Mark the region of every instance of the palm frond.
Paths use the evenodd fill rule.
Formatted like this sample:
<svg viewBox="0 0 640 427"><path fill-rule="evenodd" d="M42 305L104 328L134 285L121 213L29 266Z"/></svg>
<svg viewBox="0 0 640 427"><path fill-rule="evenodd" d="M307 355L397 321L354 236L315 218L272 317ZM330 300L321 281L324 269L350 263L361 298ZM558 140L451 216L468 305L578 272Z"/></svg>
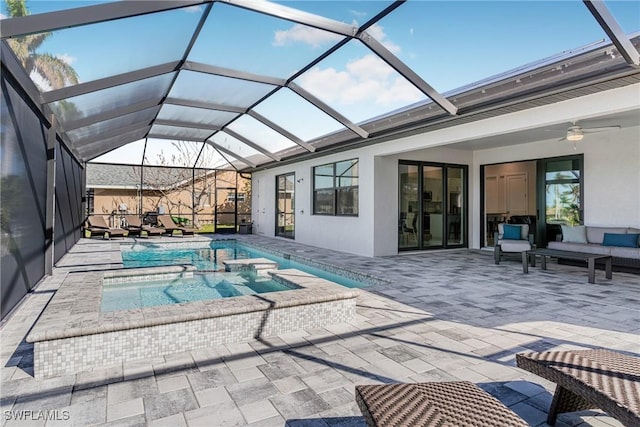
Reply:
<svg viewBox="0 0 640 427"><path fill-rule="evenodd" d="M11 17L20 17L29 15L30 13L26 5L26 0L5 0L6 5L8 14Z"/></svg>
<svg viewBox="0 0 640 427"><path fill-rule="evenodd" d="M66 86L69 84L78 84L78 77L76 71L69 64L58 58L50 54L37 54L32 56L34 70L38 72L43 78L47 80L53 89L58 89Z"/></svg>

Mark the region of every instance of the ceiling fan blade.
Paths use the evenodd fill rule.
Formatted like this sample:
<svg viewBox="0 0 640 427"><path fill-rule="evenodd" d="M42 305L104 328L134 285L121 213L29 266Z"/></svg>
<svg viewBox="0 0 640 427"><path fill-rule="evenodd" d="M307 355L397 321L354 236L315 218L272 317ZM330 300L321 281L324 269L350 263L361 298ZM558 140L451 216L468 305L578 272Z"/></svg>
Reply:
<svg viewBox="0 0 640 427"><path fill-rule="evenodd" d="M583 133L591 133L600 132L617 129L621 129L621 126L608 126L606 127L602 127L586 128L582 128Z"/></svg>

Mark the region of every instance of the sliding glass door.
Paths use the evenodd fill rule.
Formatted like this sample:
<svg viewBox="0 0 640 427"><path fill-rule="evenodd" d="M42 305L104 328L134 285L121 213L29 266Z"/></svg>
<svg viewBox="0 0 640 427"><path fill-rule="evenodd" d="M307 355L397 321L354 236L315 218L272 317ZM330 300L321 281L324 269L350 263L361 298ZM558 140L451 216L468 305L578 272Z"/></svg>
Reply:
<svg viewBox="0 0 640 427"><path fill-rule="evenodd" d="M295 173L280 175L276 177L276 226L275 235L283 237L295 238Z"/></svg>
<svg viewBox="0 0 640 427"><path fill-rule="evenodd" d="M419 172L418 165L399 164L399 212L398 235L398 245L399 249L419 249L418 228L421 209L420 205L419 188Z"/></svg>
<svg viewBox="0 0 640 427"><path fill-rule="evenodd" d="M539 174L539 197L538 206L543 208L544 221L541 222L537 241L545 246L550 241L556 240L557 236L561 234L561 226L582 224L583 218L583 194L582 187L583 155L576 155L559 158L541 159L538 164Z"/></svg>
<svg viewBox="0 0 640 427"><path fill-rule="evenodd" d="M462 247L466 244L466 203L467 167L462 165L452 165L432 163L402 161L399 165L399 205L398 246L399 250Z"/></svg>

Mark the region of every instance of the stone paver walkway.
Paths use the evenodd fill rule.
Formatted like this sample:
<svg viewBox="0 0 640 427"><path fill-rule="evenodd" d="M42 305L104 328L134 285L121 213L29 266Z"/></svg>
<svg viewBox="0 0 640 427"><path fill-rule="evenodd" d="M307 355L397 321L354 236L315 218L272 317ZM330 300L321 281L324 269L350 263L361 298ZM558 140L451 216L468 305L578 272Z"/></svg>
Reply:
<svg viewBox="0 0 640 427"><path fill-rule="evenodd" d="M118 241L82 240L60 261L52 276L43 281L1 327L1 426L264 426L365 426L354 400L354 385L368 383L468 380L478 384L512 409L533 426L543 425L555 385L516 367L514 354L520 351L602 347L640 354L640 276L614 272L612 280L604 279L604 272L596 271L596 284L587 284L586 268L551 264L546 272L534 267L525 276L518 260L493 265L493 253L469 250L407 254L382 258L368 258L306 246L284 239L272 239L259 236L235 236L241 240L387 279L392 283L363 289L358 300L357 321L230 345L212 347L69 376L44 379L33 379L33 348L23 340L40 313L69 271L122 268ZM596 410L560 415L558 426L619 426L619 422Z"/></svg>

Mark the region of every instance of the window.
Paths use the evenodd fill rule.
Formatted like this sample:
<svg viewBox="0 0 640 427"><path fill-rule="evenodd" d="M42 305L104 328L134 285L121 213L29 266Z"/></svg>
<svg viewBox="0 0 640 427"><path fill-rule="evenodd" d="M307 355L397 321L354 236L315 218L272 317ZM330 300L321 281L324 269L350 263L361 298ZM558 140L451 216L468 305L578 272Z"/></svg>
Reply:
<svg viewBox="0 0 640 427"><path fill-rule="evenodd" d="M245 202L245 193L232 193L234 192L227 194L226 201L229 202L233 202L237 200L237 202Z"/></svg>
<svg viewBox="0 0 640 427"><path fill-rule="evenodd" d="M313 168L314 180L313 213L320 215L358 216L358 159L353 159L345 161L327 164L315 167Z"/></svg>
<svg viewBox="0 0 640 427"><path fill-rule="evenodd" d="M86 199L87 203L86 204L87 211L87 215L92 215L94 214L94 210L95 190L92 188L88 188L86 194Z"/></svg>

